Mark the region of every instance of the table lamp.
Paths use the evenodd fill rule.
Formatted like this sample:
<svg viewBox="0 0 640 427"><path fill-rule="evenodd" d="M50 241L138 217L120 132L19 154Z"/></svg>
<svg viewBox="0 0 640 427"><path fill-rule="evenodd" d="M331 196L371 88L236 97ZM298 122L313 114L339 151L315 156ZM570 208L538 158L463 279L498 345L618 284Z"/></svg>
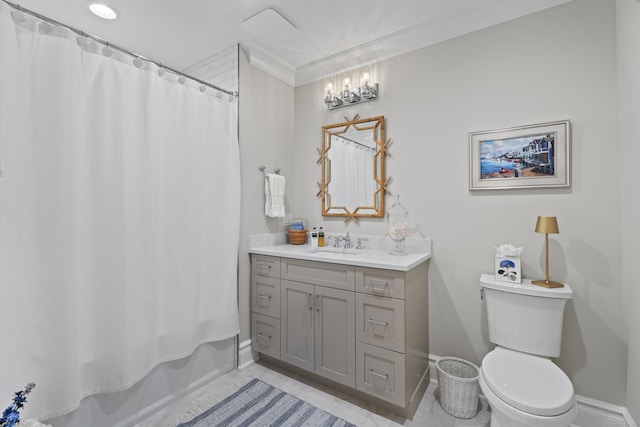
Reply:
<svg viewBox="0 0 640 427"><path fill-rule="evenodd" d="M548 238L548 234L558 234L559 230L556 217L544 217L538 216L535 232L545 234L545 280L535 280L531 283L548 288L557 288L563 287L565 286L561 283L554 282L549 280L549 261Z"/></svg>

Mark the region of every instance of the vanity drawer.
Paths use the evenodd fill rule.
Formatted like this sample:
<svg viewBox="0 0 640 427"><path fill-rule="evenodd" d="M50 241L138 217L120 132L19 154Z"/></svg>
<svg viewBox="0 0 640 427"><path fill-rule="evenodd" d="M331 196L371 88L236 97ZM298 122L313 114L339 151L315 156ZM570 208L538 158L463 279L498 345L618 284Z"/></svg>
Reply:
<svg viewBox="0 0 640 427"><path fill-rule="evenodd" d="M347 265L283 258L281 261L281 277L288 280L306 283L353 291L355 290L355 267L351 265Z"/></svg>
<svg viewBox="0 0 640 427"><path fill-rule="evenodd" d="M257 313L277 318L280 318L280 279L271 277L266 277L253 274L251 281L251 311Z"/></svg>
<svg viewBox="0 0 640 427"><path fill-rule="evenodd" d="M260 255L253 255L251 265L252 273L261 276L265 276L279 278L281 273L280 258L276 257Z"/></svg>
<svg viewBox="0 0 640 427"><path fill-rule="evenodd" d="M374 295L383 296L401 299L405 299L405 272L392 270L380 269L365 267L356 267L356 291L360 293L366 293Z"/></svg>
<svg viewBox="0 0 640 427"><path fill-rule="evenodd" d="M405 301L402 300L357 293L356 296L356 339L366 343L386 348L401 353L405 353Z"/></svg>
<svg viewBox="0 0 640 427"><path fill-rule="evenodd" d="M270 356L279 359L281 354L280 349L280 320L255 313L252 313L252 349L256 351Z"/></svg>
<svg viewBox="0 0 640 427"><path fill-rule="evenodd" d="M402 407L406 405L405 394L405 355L360 342L356 342L356 388L361 391L392 403Z"/></svg>

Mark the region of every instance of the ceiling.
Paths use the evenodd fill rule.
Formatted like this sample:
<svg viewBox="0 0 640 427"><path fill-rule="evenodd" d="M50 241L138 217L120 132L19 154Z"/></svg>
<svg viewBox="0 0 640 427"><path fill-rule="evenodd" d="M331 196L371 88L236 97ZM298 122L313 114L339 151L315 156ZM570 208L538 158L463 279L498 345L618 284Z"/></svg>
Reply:
<svg viewBox="0 0 640 427"><path fill-rule="evenodd" d="M114 21L103 20L89 13L87 0L9 0L26 8L93 35L172 68L183 70L236 43L240 44L252 64L274 75L292 86L308 83L337 72L390 57L564 3L571 0L328 0L318 1L296 0L102 0L119 11L120 17ZM295 26L290 28L266 25L243 25L243 21L268 7L277 11ZM253 36L246 29L256 32Z"/></svg>

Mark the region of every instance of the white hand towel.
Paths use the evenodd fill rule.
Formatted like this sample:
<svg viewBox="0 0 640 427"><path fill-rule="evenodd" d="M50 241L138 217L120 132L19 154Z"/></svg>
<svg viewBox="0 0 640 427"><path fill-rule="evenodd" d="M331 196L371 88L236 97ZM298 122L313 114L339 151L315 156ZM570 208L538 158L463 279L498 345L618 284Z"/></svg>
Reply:
<svg viewBox="0 0 640 427"><path fill-rule="evenodd" d="M265 215L267 216L271 216L271 193L269 179L267 175L264 180L265 198Z"/></svg>
<svg viewBox="0 0 640 427"><path fill-rule="evenodd" d="M270 217L284 217L285 215L284 197L285 193L285 180L284 176L273 174L267 174L267 178L265 182L265 196L266 200L265 205L265 214Z"/></svg>

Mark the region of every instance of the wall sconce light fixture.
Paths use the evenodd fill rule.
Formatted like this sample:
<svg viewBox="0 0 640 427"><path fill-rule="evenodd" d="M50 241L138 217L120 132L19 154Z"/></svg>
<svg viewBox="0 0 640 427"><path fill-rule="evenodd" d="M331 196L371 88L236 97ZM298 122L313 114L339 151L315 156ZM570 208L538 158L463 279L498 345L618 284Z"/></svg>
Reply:
<svg viewBox="0 0 640 427"><path fill-rule="evenodd" d="M378 83L372 84L369 83L369 75L365 73L363 76L363 84L358 87L352 87L349 79L344 80L344 87L342 91L335 92L332 84L330 82L326 87L326 94L324 98L324 102L327 106L329 110L374 100L378 98Z"/></svg>

